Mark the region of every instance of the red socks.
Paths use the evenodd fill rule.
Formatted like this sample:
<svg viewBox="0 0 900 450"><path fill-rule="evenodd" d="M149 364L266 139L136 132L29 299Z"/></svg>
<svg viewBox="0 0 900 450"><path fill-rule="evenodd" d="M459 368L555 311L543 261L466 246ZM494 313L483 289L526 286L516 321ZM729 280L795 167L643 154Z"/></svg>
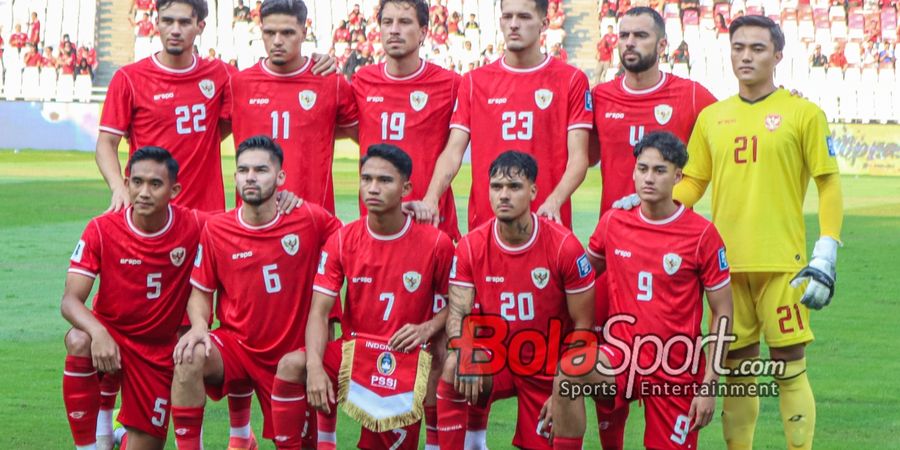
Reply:
<svg viewBox="0 0 900 450"><path fill-rule="evenodd" d="M426 450L431 449L438 449L439 447L437 426L438 426L438 410L437 405L426 406L424 408L426 431Z"/></svg>
<svg viewBox="0 0 900 450"><path fill-rule="evenodd" d="M96 429L97 417L100 406L99 383L97 372L92 365L92 359L88 357L66 356L63 380L63 397L67 415L75 446L84 446L93 444L96 440Z"/></svg>
<svg viewBox="0 0 900 450"><path fill-rule="evenodd" d="M583 446L583 438L581 437L576 438L558 437L554 437L553 442L553 448L557 450L582 450Z"/></svg>
<svg viewBox="0 0 900 450"><path fill-rule="evenodd" d="M623 407L618 409L607 415L601 415L599 408L597 412L598 418L598 425L601 445L604 450L622 450L624 447L624 438L625 428L629 412L629 407L627 404Z"/></svg>
<svg viewBox="0 0 900 450"><path fill-rule="evenodd" d="M440 379L437 390L438 428L439 443L442 450L463 450L465 442L467 410L468 406L463 395L458 393L452 384Z"/></svg>
<svg viewBox="0 0 900 450"><path fill-rule="evenodd" d="M313 442L317 442L317 450L331 450L336 449L336 433L337 411L337 404L330 405L331 413L327 415L323 413L312 410L306 413L314 415L312 422L316 427L309 430Z"/></svg>
<svg viewBox="0 0 900 450"><path fill-rule="evenodd" d="M271 405L276 447L280 449L301 449L301 435L307 424L306 412L307 408L307 402L305 385L291 382L275 377L272 390Z"/></svg>
<svg viewBox="0 0 900 450"><path fill-rule="evenodd" d="M201 443L201 433L204 411L204 406L194 407L185 407L171 406L171 414L177 448L180 450L200 450L202 446Z"/></svg>

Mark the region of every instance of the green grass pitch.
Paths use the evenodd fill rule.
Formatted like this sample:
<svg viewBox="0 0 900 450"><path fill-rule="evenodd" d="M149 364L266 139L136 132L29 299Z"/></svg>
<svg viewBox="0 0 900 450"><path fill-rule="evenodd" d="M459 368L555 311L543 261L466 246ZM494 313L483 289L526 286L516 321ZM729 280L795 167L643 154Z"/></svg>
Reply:
<svg viewBox="0 0 900 450"><path fill-rule="evenodd" d="M61 380L64 354L63 337L68 325L58 312L69 255L87 220L107 208L109 195L89 153L14 151L0 151L0 344L1 373L0 392L0 442L4 448L29 449L57 449L72 448L61 396ZM900 295L894 284L897 279L896 253L900 247L900 179L883 178L843 176L845 198L844 247L839 253L837 295L831 307L812 314L817 341L808 348L809 374L817 400L816 449L871 449L900 448L900 391L895 383L900 369L895 318L900 316ZM338 215L346 222L356 218L356 162L349 158L356 151L342 142L334 168ZM574 197L575 231L584 243L596 223L599 200L599 172L595 167ZM763 399L756 434L757 449L785 448L776 399ZM491 414L489 444L492 449L509 448L515 424L515 402L508 400L495 405ZM225 402L208 403L204 435L206 448L224 448L228 425ZM642 409L634 405L626 436L626 448L641 448L643 428ZM700 435L700 446L707 449L724 448L718 416ZM338 425L340 448L352 448L358 435L358 426L343 415ZM809 248L819 230L815 213L815 188L811 189L806 206ZM469 182L468 166L454 184L458 205L464 205ZM594 414L590 414L586 448L598 448ZM232 188L233 157L224 156L227 187ZM258 437L261 432L261 414L256 409L253 415L253 425ZM707 199L697 209L706 214L709 210ZM262 448L274 448L270 442L261 442ZM171 437L166 448L176 448Z"/></svg>

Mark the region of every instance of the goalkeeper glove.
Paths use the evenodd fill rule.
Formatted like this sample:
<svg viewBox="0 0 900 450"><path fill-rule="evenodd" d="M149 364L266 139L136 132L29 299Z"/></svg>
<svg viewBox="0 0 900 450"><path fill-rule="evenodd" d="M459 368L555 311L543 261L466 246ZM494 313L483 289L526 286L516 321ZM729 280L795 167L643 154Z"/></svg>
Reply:
<svg viewBox="0 0 900 450"><path fill-rule="evenodd" d="M640 197L636 194L630 194L620 199L615 201L612 205L613 210L614 209L630 210L637 206L641 203Z"/></svg>
<svg viewBox="0 0 900 450"><path fill-rule="evenodd" d="M791 286L798 289L805 280L809 282L801 299L801 303L812 309L820 310L829 304L834 294L834 288L836 277L835 267L837 250L839 243L831 237L824 236L816 242L810 263L791 279Z"/></svg>

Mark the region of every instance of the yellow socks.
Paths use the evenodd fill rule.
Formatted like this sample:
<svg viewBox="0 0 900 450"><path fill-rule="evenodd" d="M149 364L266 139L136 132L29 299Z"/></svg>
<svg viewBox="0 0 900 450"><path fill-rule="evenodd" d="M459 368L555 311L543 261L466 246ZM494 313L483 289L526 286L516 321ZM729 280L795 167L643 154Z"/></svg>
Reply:
<svg viewBox="0 0 900 450"><path fill-rule="evenodd" d="M799 360L786 362L784 375L774 378L779 387L781 415L788 449L811 449L812 447L816 416L815 401L806 372L806 362L804 358Z"/></svg>
<svg viewBox="0 0 900 450"><path fill-rule="evenodd" d="M722 417L724 437L729 450L751 450L753 446L753 441L756 423L759 412L759 400L757 396L737 397L724 397ZM757 377L726 377L726 383L747 384L757 384ZM725 361L727 368L734 369L744 360L729 359Z"/></svg>

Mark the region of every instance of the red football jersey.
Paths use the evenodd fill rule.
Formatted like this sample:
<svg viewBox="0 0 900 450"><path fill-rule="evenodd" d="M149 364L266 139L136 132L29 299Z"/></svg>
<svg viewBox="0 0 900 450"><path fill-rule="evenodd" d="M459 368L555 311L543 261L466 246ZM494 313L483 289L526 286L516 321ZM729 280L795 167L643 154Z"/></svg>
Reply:
<svg viewBox="0 0 900 450"><path fill-rule="evenodd" d="M166 67L154 55L140 61L124 66L115 73L110 83L100 122L101 131L128 137L131 153L144 146L159 146L169 151L180 165L179 180L185 189L173 202L187 207L207 211L223 211L225 206L220 153L220 135L219 120L229 102L231 67L219 61L207 61L195 57L190 68L177 70Z"/></svg>
<svg viewBox="0 0 900 450"><path fill-rule="evenodd" d="M93 278L100 276L100 285L92 304L93 313L105 326L133 339L143 341L164 342L174 340L184 314L191 289L188 282L199 239L203 219L198 212L173 205L169 207L168 220L164 228L155 233L147 234L136 228L131 219L132 209L102 215L89 222L71 257L68 272L81 274Z"/></svg>
<svg viewBox="0 0 900 450"><path fill-rule="evenodd" d="M346 277L348 284L341 325L344 337L356 332L388 338L407 323L419 324L430 319L446 302L448 277L454 249L451 239L444 233L429 225L418 224L409 216L401 232L391 236L377 235L368 228L367 215L340 230L331 237L322 252L313 289L330 296L337 296Z"/></svg>
<svg viewBox="0 0 900 450"><path fill-rule="evenodd" d="M663 340L679 335L692 338L700 335L704 292L723 288L731 281L723 241L711 222L681 205L675 214L665 220L655 221L644 218L639 207L629 211L613 209L603 215L590 239L588 251L594 256L605 255L610 295L610 317L620 314L629 314L637 321L632 325L620 323L611 327L610 332L620 340L630 343L635 335L654 335ZM670 354L671 367L679 367L684 359L685 345L673 345ZM655 352L651 351L642 355L646 368L656 359Z"/></svg>
<svg viewBox="0 0 900 450"><path fill-rule="evenodd" d="M556 223L532 214L534 222L534 231L530 240L519 247L512 247L502 242L499 236L496 219L489 221L462 238L457 248L449 283L475 289L475 303L482 314L500 315L508 322L510 335L518 331L527 329L547 333L550 318L560 319L567 330L572 324L568 312L566 295L582 292L591 288L594 284L595 274L582 246L571 231Z"/></svg>
<svg viewBox="0 0 900 450"><path fill-rule="evenodd" d="M220 322L217 332L228 332L250 352L274 370L283 355L303 346L312 290L312 284L320 251L329 236L341 226L340 221L322 208L310 202L305 202L289 215L278 214L270 223L259 226L248 225L241 218L241 207L208 221L201 235L200 245L190 282L198 289L208 292L218 291L216 315Z"/></svg>
<svg viewBox="0 0 900 450"><path fill-rule="evenodd" d="M658 84L646 90L634 90L627 87L623 77L598 85L592 91L594 110L594 124L599 134L602 178L601 215L609 209L614 201L635 192L634 182L632 177L635 161L633 154L634 147L646 133L661 130L671 132L686 144L691 134L697 117L701 110L716 101L715 97L699 83L663 72Z"/></svg>
<svg viewBox="0 0 900 450"><path fill-rule="evenodd" d="M385 63L363 67L353 78L352 88L360 111L359 145L362 156L372 144L389 143L399 147L409 154L414 165L411 178L412 192L405 200L421 200L427 192L438 157L445 147L449 134L449 125L460 82L461 76L433 64L422 61L420 68L415 73L403 78L393 77L387 73ZM448 189L440 200L439 209L442 215L439 228L456 241L460 238L452 189ZM361 216L365 214L365 205L360 203Z"/></svg>
<svg viewBox="0 0 900 450"><path fill-rule="evenodd" d="M468 213L470 231L494 217L489 200L489 181L488 172L490 165L499 154L508 150L517 150L533 155L538 162L537 197L532 206L536 211L561 180L568 161L567 135L570 130L581 128L588 130L592 129L591 102L587 77L582 71L555 58L547 57L542 63L532 69L518 69L507 66L502 59L468 73L463 77L456 109L451 120L451 128L458 128L470 133L472 168L472 183ZM568 201L561 207L561 215L565 225L571 229L571 205Z"/></svg>
<svg viewBox="0 0 900 450"><path fill-rule="evenodd" d="M300 197L320 205L330 212L334 213L334 200L332 170L335 127L351 127L358 123L358 114L349 84L342 75L319 76L311 73L312 58L307 58L306 64L293 73L282 75L268 69L263 61L235 75L232 84L233 110L229 111L236 146L248 138L257 135L268 135L277 141L284 151L284 170L287 176L283 189L289 190Z"/></svg>

